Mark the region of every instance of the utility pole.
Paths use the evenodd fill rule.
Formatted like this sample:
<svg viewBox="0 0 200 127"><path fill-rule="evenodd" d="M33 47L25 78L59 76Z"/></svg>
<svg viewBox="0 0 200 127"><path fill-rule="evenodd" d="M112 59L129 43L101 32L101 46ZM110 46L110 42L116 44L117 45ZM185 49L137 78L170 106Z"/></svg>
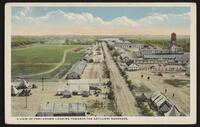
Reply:
<svg viewBox="0 0 200 127"><path fill-rule="evenodd" d="M42 75L42 91L44 91L44 77Z"/></svg>
<svg viewBox="0 0 200 127"><path fill-rule="evenodd" d="M27 108L27 89L26 87L25 92L26 104L25 108Z"/></svg>

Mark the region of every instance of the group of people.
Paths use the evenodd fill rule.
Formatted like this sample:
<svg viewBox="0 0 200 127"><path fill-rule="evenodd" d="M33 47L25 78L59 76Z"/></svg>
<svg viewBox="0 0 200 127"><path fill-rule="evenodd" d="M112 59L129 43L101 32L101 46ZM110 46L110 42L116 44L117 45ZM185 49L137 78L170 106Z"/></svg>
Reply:
<svg viewBox="0 0 200 127"><path fill-rule="evenodd" d="M145 75L141 75L141 78L145 77L143 76ZM148 75L147 79L149 80L150 78Z"/></svg>

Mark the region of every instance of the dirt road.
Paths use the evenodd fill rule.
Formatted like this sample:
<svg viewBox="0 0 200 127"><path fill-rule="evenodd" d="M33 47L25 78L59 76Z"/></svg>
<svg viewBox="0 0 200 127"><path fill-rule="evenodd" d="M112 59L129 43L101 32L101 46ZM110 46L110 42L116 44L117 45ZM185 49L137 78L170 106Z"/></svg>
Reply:
<svg viewBox="0 0 200 127"><path fill-rule="evenodd" d="M110 54L109 53L108 49L105 43L103 43L103 47L105 52L106 61L109 69L110 69L111 75L111 80L113 84L113 88L117 105L118 110L122 113L123 116L135 116L139 115L138 110L136 106L136 101L129 89L127 84L125 82L122 76L121 76L119 71Z"/></svg>
<svg viewBox="0 0 200 127"><path fill-rule="evenodd" d="M102 70L103 70L101 63L87 63L87 65L85 69L83 75L82 73L82 78L89 79L99 78L102 77L102 72L103 74Z"/></svg>

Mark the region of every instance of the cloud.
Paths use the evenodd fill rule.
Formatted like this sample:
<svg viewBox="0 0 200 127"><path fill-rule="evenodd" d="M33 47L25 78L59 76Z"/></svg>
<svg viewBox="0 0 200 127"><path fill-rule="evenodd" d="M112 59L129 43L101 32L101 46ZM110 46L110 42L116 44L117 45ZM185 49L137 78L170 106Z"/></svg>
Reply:
<svg viewBox="0 0 200 127"><path fill-rule="evenodd" d="M12 17L13 21L12 26L13 30L13 34L33 34L37 35L52 34L91 34L100 35L107 34L112 35L125 34L129 35L134 34L168 34L175 30L183 34L189 34L190 13L177 14L166 14L154 13L151 15L144 17L140 19L136 20L131 19L125 16L117 17L109 21L105 21L103 18L93 16L91 13L84 12L82 13L67 13L61 10L56 10L48 12L42 16L34 17L30 15L31 10L30 8L26 8L20 12L16 15Z"/></svg>

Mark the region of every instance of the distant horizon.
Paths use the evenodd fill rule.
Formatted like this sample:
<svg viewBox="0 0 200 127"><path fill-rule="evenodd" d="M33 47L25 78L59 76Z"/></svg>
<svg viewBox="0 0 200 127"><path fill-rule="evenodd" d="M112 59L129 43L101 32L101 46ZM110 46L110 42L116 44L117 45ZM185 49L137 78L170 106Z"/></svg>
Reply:
<svg viewBox="0 0 200 127"><path fill-rule="evenodd" d="M190 35L190 7L175 7L170 7L100 7L102 8L96 7L12 7L12 34L15 35L70 35L79 35L77 36L86 35L100 35L104 36L127 35L169 35L170 33L175 31L179 35Z"/></svg>

